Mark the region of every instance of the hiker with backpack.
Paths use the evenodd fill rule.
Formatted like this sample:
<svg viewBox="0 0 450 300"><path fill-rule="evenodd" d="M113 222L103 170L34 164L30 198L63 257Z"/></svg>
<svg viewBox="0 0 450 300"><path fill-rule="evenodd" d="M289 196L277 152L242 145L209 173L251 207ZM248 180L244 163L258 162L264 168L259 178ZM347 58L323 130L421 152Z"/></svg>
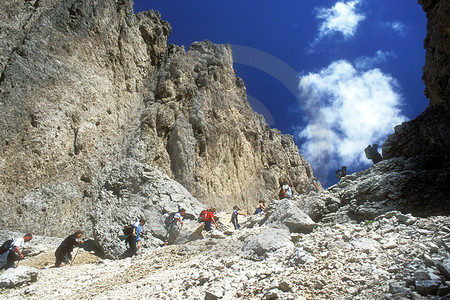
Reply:
<svg viewBox="0 0 450 300"><path fill-rule="evenodd" d="M254 215L261 213L265 208L265 202L264 200L260 200L256 209L254 213Z"/></svg>
<svg viewBox="0 0 450 300"><path fill-rule="evenodd" d="M141 219L133 224L134 233L136 244L137 245L136 250L140 250L141 244L141 235L142 227L146 224L146 220L143 218L141 218Z"/></svg>
<svg viewBox="0 0 450 300"><path fill-rule="evenodd" d="M83 233L80 229L74 233L70 235L64 239L64 240L56 250L55 253L55 265L51 267L61 267L61 265L65 265L72 261L72 252L75 246L76 246L80 247L83 242L84 241L80 241L80 239Z"/></svg>
<svg viewBox="0 0 450 300"><path fill-rule="evenodd" d="M234 206L233 208L233 212L232 213L230 222L234 225L235 230L239 229L240 227L239 223L238 222L238 215L247 216L244 214L239 212L240 210L238 206Z"/></svg>
<svg viewBox="0 0 450 300"><path fill-rule="evenodd" d="M204 225L205 230L209 232L210 231L212 230L211 225L213 222L217 230L218 228L218 226L215 220L215 216L214 214L216 210L214 207L211 207L208 211L205 217L205 227Z"/></svg>
<svg viewBox="0 0 450 300"><path fill-rule="evenodd" d="M185 214L185 210L184 208L180 208L177 213L173 214L170 214L167 220L166 224L167 234L166 234L164 246L168 245L172 245L175 242L179 235L182 227L184 223L183 222L183 217Z"/></svg>
<svg viewBox="0 0 450 300"><path fill-rule="evenodd" d="M125 242L128 246L128 249L118 258L123 258L135 256L140 248L141 235L142 227L146 224L146 220L142 217L140 220L136 222L131 225L127 225L123 230L124 236L123 238Z"/></svg>
<svg viewBox="0 0 450 300"><path fill-rule="evenodd" d="M0 260L0 270L3 269L15 268L15 261L18 261L24 258L24 256L22 252L24 247L24 243L30 241L33 237L32 233L28 233L23 236L24 237L19 237L13 240L8 247L5 245L8 249L1 255Z"/></svg>
<svg viewBox="0 0 450 300"><path fill-rule="evenodd" d="M293 193L291 188L293 185L291 182L289 185L287 184L282 185L279 194L279 199L281 200L287 198L292 198Z"/></svg>
<svg viewBox="0 0 450 300"><path fill-rule="evenodd" d="M340 170L339 168L336 172L336 176L339 180L343 177L347 175L347 168L346 166L342 166Z"/></svg>
<svg viewBox="0 0 450 300"><path fill-rule="evenodd" d="M280 200L287 198L286 193L286 189L282 186L281 185L280 190L278 195Z"/></svg>

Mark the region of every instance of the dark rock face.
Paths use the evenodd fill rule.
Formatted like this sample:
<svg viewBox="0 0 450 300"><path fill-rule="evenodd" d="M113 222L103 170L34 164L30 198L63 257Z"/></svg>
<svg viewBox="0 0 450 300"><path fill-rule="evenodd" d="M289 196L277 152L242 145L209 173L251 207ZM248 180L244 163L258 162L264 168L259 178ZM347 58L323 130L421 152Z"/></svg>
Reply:
<svg viewBox="0 0 450 300"><path fill-rule="evenodd" d="M426 86L425 93L430 100L430 106L416 119L402 124L395 127L395 133L389 137L383 146L383 157L385 161L374 166L365 171L344 178L333 190L339 193L342 201L349 204L351 211L357 219L371 218L385 211L396 209L418 215L441 214L448 214L450 205L450 119L449 98L450 54L450 20L449 15L450 3L446 1L420 1L428 17L427 34L424 45L427 52L423 79Z"/></svg>
<svg viewBox="0 0 450 300"><path fill-rule="evenodd" d="M92 233L96 214L96 205L105 199L100 196L105 184L118 163L129 157L149 169L155 168L169 175L164 180L176 180L202 202L215 205L220 209L237 204L243 208L253 208L260 199L267 200L276 195L280 183L294 182L298 190L306 189L312 175L310 166L299 153L292 138L269 128L264 119L249 107L243 82L233 74L231 46L203 42L195 43L187 50L167 43L171 28L155 11L133 14L131 1L81 1L67 0L25 1L13 0L0 3L0 163L0 226L18 230L34 230L40 234L64 235L79 227Z"/></svg>
<svg viewBox="0 0 450 300"><path fill-rule="evenodd" d="M450 104L450 90L449 86L450 80L450 19L449 15L450 7L450 3L445 0L418 0L418 3L422 5L427 17L427 35L424 41L424 47L426 50L426 63L423 69L423 80L426 86L425 93L426 97L430 99L430 105L442 105L449 108Z"/></svg>
<svg viewBox="0 0 450 300"><path fill-rule="evenodd" d="M403 157L384 160L366 170L346 176L335 186L329 189L341 199L341 203L351 218L361 221L366 220L372 220L382 214L390 211L397 210L418 216L445 215L450 213L449 197L450 191L449 184L450 176L448 171L450 166L447 162L438 161L436 156L414 156L408 159Z"/></svg>

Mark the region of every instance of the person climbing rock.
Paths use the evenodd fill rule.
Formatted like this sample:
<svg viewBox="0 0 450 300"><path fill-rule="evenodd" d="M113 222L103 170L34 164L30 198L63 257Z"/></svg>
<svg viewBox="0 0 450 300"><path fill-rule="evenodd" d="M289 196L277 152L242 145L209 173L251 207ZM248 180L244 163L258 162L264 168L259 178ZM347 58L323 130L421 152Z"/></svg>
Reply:
<svg viewBox="0 0 450 300"><path fill-rule="evenodd" d="M28 233L23 236L17 238L12 241L8 250L4 252L0 258L0 270L3 269L15 268L15 261L18 261L24 258L24 256L22 252L24 247L24 244L29 241L34 237L31 233Z"/></svg>
<svg viewBox="0 0 450 300"><path fill-rule="evenodd" d="M142 218L137 222L136 222L133 224L135 236L136 244L137 245L136 249L139 250L141 246L141 235L142 227L146 224L146 220L143 218Z"/></svg>
<svg viewBox="0 0 450 300"><path fill-rule="evenodd" d="M232 213L230 222L234 225L235 230L239 229L240 227L239 223L238 222L238 215L246 216L245 214L241 213L239 208L238 206L234 206L233 208L233 212Z"/></svg>
<svg viewBox="0 0 450 300"><path fill-rule="evenodd" d="M336 172L336 176L339 180L343 177L347 175L347 168L346 166L342 166L340 170L339 168Z"/></svg>
<svg viewBox="0 0 450 300"><path fill-rule="evenodd" d="M182 227L184 223L183 222L183 218L185 214L185 209L181 207L178 211L173 217L168 226L164 245L169 245L174 244L180 233Z"/></svg>
<svg viewBox="0 0 450 300"><path fill-rule="evenodd" d="M81 246L82 242L84 241L80 241L80 239L83 233L83 232L79 230L65 238L63 242L60 245L55 252L55 258L56 258L54 267L61 267L61 265L65 265L72 261L72 254L71 254L75 246Z"/></svg>
<svg viewBox="0 0 450 300"><path fill-rule="evenodd" d="M118 258L123 258L135 256L137 252L140 247L141 236L142 227L146 224L146 220L142 217L139 221L131 225L126 226L123 230L124 236L123 238L125 242L128 246L128 249Z"/></svg>
<svg viewBox="0 0 450 300"><path fill-rule="evenodd" d="M315 191L319 192L320 188L319 189L318 179L314 177L313 177L311 181L311 183L313 186Z"/></svg>
<svg viewBox="0 0 450 300"><path fill-rule="evenodd" d="M264 200L260 200L254 213L254 215L261 213L265 208L265 204Z"/></svg>
<svg viewBox="0 0 450 300"><path fill-rule="evenodd" d="M211 226L212 222L215 226L217 230L218 228L218 226L215 219L215 214L214 216L216 209L213 207L211 207L208 211L206 218L205 225L205 227L204 227L206 231L210 231L212 230Z"/></svg>

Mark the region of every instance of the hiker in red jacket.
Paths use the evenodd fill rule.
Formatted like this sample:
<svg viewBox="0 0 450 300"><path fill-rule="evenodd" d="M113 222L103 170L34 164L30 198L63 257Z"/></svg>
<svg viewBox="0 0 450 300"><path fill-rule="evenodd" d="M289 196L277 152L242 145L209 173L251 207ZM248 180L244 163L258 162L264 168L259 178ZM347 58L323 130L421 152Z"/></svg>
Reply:
<svg viewBox="0 0 450 300"><path fill-rule="evenodd" d="M216 210L214 207L211 207L208 211L206 218L205 225L205 230L207 231L211 231L211 223L215 223L214 224L217 230L218 228L218 226L215 220L215 218L214 214Z"/></svg>

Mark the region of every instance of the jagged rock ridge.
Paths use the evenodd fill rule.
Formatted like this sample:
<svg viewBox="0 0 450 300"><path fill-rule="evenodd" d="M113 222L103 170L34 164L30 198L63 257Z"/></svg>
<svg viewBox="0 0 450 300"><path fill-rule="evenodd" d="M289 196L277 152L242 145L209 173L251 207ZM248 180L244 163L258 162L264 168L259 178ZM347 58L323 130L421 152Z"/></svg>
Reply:
<svg viewBox="0 0 450 300"><path fill-rule="evenodd" d="M0 183L0 224L11 229L33 229L42 234L62 235L61 226L67 231L79 226L91 233L95 220L95 210L111 170L117 169L127 157L145 165L147 169L156 168L182 184L200 201L223 208L236 204L251 209L261 199L269 199L275 195L280 183L293 181L299 191L306 189L313 174L309 165L299 153L291 137L269 128L261 116L252 111L246 99L245 85L233 72L231 48L226 45L215 45L209 42L194 43L188 51L167 43L171 28L154 10L133 15L133 1L16 0L1 2L0 9L2 37L0 41L0 171L2 175ZM146 214L154 214L151 207Z"/></svg>

